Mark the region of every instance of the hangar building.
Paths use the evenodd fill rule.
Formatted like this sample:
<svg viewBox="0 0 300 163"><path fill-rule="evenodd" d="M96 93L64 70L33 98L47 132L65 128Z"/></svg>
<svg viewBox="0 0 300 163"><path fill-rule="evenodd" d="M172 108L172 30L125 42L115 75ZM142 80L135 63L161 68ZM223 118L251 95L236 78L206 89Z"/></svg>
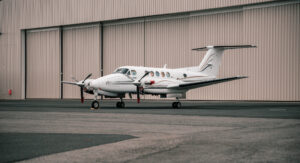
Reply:
<svg viewBox="0 0 300 163"><path fill-rule="evenodd" d="M241 75L249 78L197 89L188 92L187 99L194 100L243 100L300 101L300 0L294 0L0 0L0 99L61 98L80 98L78 88L61 84L60 80L71 80L71 75L78 79L83 79L87 74L92 73L94 78L108 74L119 66L129 65L162 67L165 63L170 68L198 65L205 53L193 51L190 49L210 45L225 45L248 44L257 45L257 48L234 50L227 50L224 55L219 77L225 77ZM12 94L7 93L10 88Z"/></svg>

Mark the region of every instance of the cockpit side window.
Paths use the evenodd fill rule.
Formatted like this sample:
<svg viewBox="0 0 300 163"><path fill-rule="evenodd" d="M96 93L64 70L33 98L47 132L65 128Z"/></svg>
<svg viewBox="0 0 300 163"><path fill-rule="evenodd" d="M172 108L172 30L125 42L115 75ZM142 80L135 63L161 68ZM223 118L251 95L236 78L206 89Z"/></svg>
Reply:
<svg viewBox="0 0 300 163"><path fill-rule="evenodd" d="M113 73L117 73L126 74L127 73L129 69L125 68L120 68L114 71L116 72Z"/></svg>
<svg viewBox="0 0 300 163"><path fill-rule="evenodd" d="M131 70L131 72L132 76L136 76L137 72L136 74L136 70Z"/></svg>
<svg viewBox="0 0 300 163"><path fill-rule="evenodd" d="M131 75L130 71L128 71L127 74L129 77Z"/></svg>

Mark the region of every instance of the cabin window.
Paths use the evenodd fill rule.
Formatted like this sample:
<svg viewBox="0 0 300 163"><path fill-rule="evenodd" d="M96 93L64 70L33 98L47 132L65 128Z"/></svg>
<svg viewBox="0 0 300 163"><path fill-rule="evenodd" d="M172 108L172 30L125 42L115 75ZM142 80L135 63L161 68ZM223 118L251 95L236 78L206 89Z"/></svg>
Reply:
<svg viewBox="0 0 300 163"><path fill-rule="evenodd" d="M169 78L170 77L170 73L168 72L166 72L166 76Z"/></svg>
<svg viewBox="0 0 300 163"><path fill-rule="evenodd" d="M132 76L136 76L137 72L136 74L136 70L131 70L131 72Z"/></svg>
<svg viewBox="0 0 300 163"><path fill-rule="evenodd" d="M187 76L187 74L184 73L183 76L185 79Z"/></svg>
<svg viewBox="0 0 300 163"><path fill-rule="evenodd" d="M154 72L152 70L150 73L151 78L152 77L154 77Z"/></svg>
<svg viewBox="0 0 300 163"><path fill-rule="evenodd" d="M161 72L161 77L165 77L165 73L163 72Z"/></svg>
<svg viewBox="0 0 300 163"><path fill-rule="evenodd" d="M155 73L158 78L160 75L160 74L157 70Z"/></svg>

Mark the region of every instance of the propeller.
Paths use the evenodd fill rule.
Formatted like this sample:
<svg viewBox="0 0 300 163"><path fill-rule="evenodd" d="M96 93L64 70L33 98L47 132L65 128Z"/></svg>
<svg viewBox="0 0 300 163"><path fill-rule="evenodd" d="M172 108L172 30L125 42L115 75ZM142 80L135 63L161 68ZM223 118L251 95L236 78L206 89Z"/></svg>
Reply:
<svg viewBox="0 0 300 163"><path fill-rule="evenodd" d="M84 101L84 97L83 92L84 92L85 84L84 82L93 75L91 74L93 73L91 73L87 75L84 80L80 81L79 81L74 77L72 76L71 78L75 81L77 82L62 81L61 82L65 84L69 84L76 85L80 87L80 91L81 103L85 102Z"/></svg>
<svg viewBox="0 0 300 163"><path fill-rule="evenodd" d="M90 74L86 76L84 80L80 83L81 82L78 82L78 86L80 86L80 91L81 103L85 102L84 101L84 99L83 90L85 85L84 84L85 81L92 76L92 73L90 73Z"/></svg>
<svg viewBox="0 0 300 163"><path fill-rule="evenodd" d="M133 83L136 87L137 99L137 103L140 103L140 92L141 88L144 88L142 87L141 86L141 82L139 82L151 72L147 71L146 71L144 75L140 78L135 80Z"/></svg>

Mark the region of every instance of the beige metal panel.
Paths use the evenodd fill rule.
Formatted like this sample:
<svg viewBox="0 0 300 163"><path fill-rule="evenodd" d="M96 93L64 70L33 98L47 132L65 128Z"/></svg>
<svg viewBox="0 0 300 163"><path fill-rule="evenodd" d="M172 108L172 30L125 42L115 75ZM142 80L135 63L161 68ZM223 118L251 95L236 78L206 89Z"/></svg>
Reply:
<svg viewBox="0 0 300 163"><path fill-rule="evenodd" d="M133 22L126 24L113 25L105 26L104 29L103 42L104 58L103 62L104 70L104 75L112 73L117 67L129 65L138 66L144 66L144 27L144 22L131 23Z"/></svg>
<svg viewBox="0 0 300 163"><path fill-rule="evenodd" d="M176 68L180 67L189 66L189 61L192 60L189 54L190 53L189 40L189 21L186 17L182 19L175 19L160 21L154 21L146 22L145 31L145 54L146 66L163 67L164 64L167 64L169 68Z"/></svg>
<svg viewBox="0 0 300 163"><path fill-rule="evenodd" d="M95 79L100 77L100 63L101 65L100 56L100 29L99 25L95 25L91 26L87 26L68 28L63 29L63 75L64 81L72 81L72 76L79 80L83 80L89 73L93 73L91 79ZM65 84L63 87L63 98L80 98L80 94L79 87ZM88 98L92 98L92 96L84 95Z"/></svg>
<svg viewBox="0 0 300 163"><path fill-rule="evenodd" d="M242 40L243 36L243 29L242 25L243 21L243 14L240 10L239 12L232 12L217 14L206 15L193 17L190 20L190 29L191 47L195 48L196 47L210 45L230 45L243 44ZM188 99L215 100L241 100L241 95L245 92L241 92L241 86L243 82L248 79L244 79L239 81L234 81L222 84L191 90L187 95ZM243 75L243 62L244 57L241 50L229 50L225 52L220 68L219 78L232 76ZM202 57L196 61L198 62L193 65L199 64L206 52L192 52L192 55L199 55Z"/></svg>
<svg viewBox="0 0 300 163"><path fill-rule="evenodd" d="M143 66L144 64L144 22L140 23L134 23L117 25L113 25L105 26L104 29L103 41L104 59L103 64L104 62L104 73L105 75L113 72L117 67L122 66L130 65Z"/></svg>
<svg viewBox="0 0 300 163"><path fill-rule="evenodd" d="M14 0L9 1L0 1L0 32L2 33L0 37L0 99L21 99L21 71L20 40L21 42L19 28L20 14L18 1ZM8 89L12 89L12 95L8 95Z"/></svg>
<svg viewBox="0 0 300 163"><path fill-rule="evenodd" d="M26 98L60 98L60 54L59 45L60 47L59 38L59 29L53 29L45 31L31 31L27 32L27 54L26 52L27 68L26 74L27 79L26 84Z"/></svg>
<svg viewBox="0 0 300 163"><path fill-rule="evenodd" d="M257 49L253 51L244 51L246 58L243 63L244 66L247 73L251 77L246 82L246 87L244 87L243 92L247 92L242 98L252 100L277 100L282 101L289 100L300 101L300 89L299 85L300 81L300 55L299 57L300 49L300 27L300 4L295 4L293 5L287 5L274 7L255 9L249 9L244 11L244 42L252 42L258 45Z"/></svg>
<svg viewBox="0 0 300 163"><path fill-rule="evenodd" d="M234 0L223 1L217 0L185 0L187 1L179 0L129 0L53 0L49 1L41 0L19 0L15 3L23 3L22 5L18 5L21 11L22 23L21 28L32 28L52 26L61 25L82 23L94 21L98 21L128 18L146 16L166 14L200 10L233 6L252 4L263 2L269 2L275 0L250 0L246 1Z"/></svg>
<svg viewBox="0 0 300 163"><path fill-rule="evenodd" d="M189 18L181 18L179 19L173 19L158 21L154 21L146 22L145 31L145 59L146 61L145 66L154 67L163 67L166 63L168 68L177 68L181 67L194 66L190 63L199 56L191 55L190 56L189 35ZM156 99L159 97L151 96L146 97L152 99Z"/></svg>

